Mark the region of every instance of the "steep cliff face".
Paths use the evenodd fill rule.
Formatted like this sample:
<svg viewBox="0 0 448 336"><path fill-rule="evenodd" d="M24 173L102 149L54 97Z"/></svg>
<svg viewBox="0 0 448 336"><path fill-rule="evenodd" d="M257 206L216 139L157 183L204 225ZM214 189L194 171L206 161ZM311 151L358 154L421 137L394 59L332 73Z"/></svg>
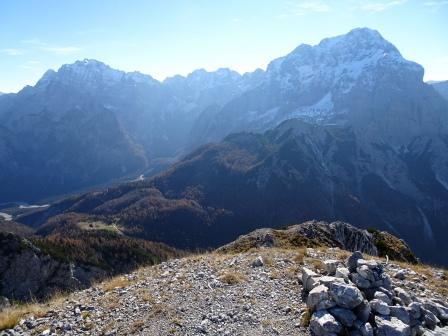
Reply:
<svg viewBox="0 0 448 336"><path fill-rule="evenodd" d="M75 264L61 262L44 253L34 245L30 241L11 234L0 233L0 295L15 300L29 300L33 298L43 299L56 291L71 291L89 286L93 280L102 278L106 275L105 271L94 267L74 265Z"/></svg>
<svg viewBox="0 0 448 336"><path fill-rule="evenodd" d="M57 234L45 237L35 236L25 238L9 233L0 233L0 297L4 297L14 300L27 301L33 299L44 299L57 292L66 292L89 287L94 281L98 281L112 275L131 271L139 266L156 264L169 258L182 255L181 252L162 244L140 241L105 232L72 232L63 234Z"/></svg>

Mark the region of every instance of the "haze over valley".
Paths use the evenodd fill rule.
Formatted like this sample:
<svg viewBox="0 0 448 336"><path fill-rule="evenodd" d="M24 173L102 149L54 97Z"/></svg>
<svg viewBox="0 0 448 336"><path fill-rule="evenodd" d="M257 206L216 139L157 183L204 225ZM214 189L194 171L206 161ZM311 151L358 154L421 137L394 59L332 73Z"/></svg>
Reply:
<svg viewBox="0 0 448 336"><path fill-rule="evenodd" d="M446 41L429 49L417 34L413 44L388 14L406 10L434 18L433 25L421 28L436 41L445 27L439 17L448 8L444 1L337 2L311 1L285 2L287 12L265 21L275 31L283 29L277 41L266 33L266 56L260 56L264 49L252 55L249 72L243 28L240 36L211 28L212 41L223 41L219 52L233 61L237 44L242 49L240 67L210 69L208 53L219 56L202 28L203 48L195 48L197 7L165 12L167 21L152 17L159 30L148 30L147 37L137 27L147 18L142 12L122 17L123 32L134 27L125 44L110 44L111 57L97 49L106 44L93 31L72 33L81 41L98 42L98 48L89 47L93 54L123 62L126 48L130 62L123 69L140 68L141 72L117 69L100 58L79 58L45 71L34 85L26 85L15 93L0 93L0 335L89 335L292 335L335 336L448 335L448 248L448 78L443 78L443 61L433 56L445 48ZM64 46L39 39L16 39L20 26L8 36L10 47L0 48L0 71L11 74L5 57L47 55L46 62L86 53L83 47ZM332 15L327 22L367 22L340 33L343 23L333 30L338 33L317 36L311 29L288 52L284 51L290 27L312 22L312 17ZM159 80L172 55L164 60L163 38L174 38L169 32L179 34L176 47L189 40L182 63L172 62L173 70L193 64L189 53L195 51L205 65L185 75L171 75ZM160 41L151 46L151 60L162 66L153 75L146 74L133 47L145 53L154 32L161 32ZM387 28L387 35L401 36L406 54L384 36L382 30L365 27L372 22ZM110 25L115 11L108 3L105 8L112 17L97 19L120 41L121 32ZM92 14L80 9L63 17L77 21ZM17 78L0 79L0 88L22 83L19 70ZM255 18L233 18L232 25L245 25ZM408 54L428 60L428 71ZM27 60L30 82L33 67L44 62ZM57 39L68 27L60 21L61 32L47 33ZM21 305L35 300L49 304L43 313L40 303ZM253 34L253 47L260 46L260 36ZM270 3L260 7L259 13L276 7ZM410 17L404 15L403 25L411 29ZM47 10L62 13L60 4ZM179 27L171 27L173 11ZM160 2L151 9L164 11ZM232 44L224 41L232 34Z"/></svg>

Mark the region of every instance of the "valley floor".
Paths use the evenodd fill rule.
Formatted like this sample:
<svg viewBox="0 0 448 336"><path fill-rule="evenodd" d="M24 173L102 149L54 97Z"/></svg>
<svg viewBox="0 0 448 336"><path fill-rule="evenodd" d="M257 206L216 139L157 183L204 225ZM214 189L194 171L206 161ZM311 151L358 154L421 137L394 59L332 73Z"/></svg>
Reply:
<svg viewBox="0 0 448 336"><path fill-rule="evenodd" d="M127 275L117 277L88 289L58 299L34 312L33 316L21 320L14 330L3 331L0 335L50 335L55 334L76 335L219 335L308 335L310 331L303 324L302 313L306 311L300 280L300 270L303 265L319 270L323 268L322 259L344 259L349 253L338 249L300 249L292 250L270 249L258 249L246 253L238 254L225 254L213 253L172 260L155 266L144 268ZM401 285L421 297L444 297L433 289L439 284L433 279L446 276L439 270L425 268L424 272L416 273L409 269L405 280L392 279L396 285ZM391 275L403 266L390 264L386 267ZM432 277L426 272L434 272Z"/></svg>

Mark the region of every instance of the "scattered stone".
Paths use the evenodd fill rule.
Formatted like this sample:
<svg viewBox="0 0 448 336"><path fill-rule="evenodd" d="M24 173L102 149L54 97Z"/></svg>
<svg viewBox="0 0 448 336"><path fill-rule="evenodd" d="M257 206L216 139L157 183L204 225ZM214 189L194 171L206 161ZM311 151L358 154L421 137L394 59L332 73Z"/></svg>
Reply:
<svg viewBox="0 0 448 336"><path fill-rule="evenodd" d="M375 277L374 273L371 268L370 269L367 265L363 265L358 267L357 268L357 273L365 279L371 282L375 282ZM359 259L358 262L360 261Z"/></svg>
<svg viewBox="0 0 448 336"><path fill-rule="evenodd" d="M406 277L406 271L402 269L402 270L397 271L394 275L394 278L401 280L404 280Z"/></svg>
<svg viewBox="0 0 448 336"><path fill-rule="evenodd" d="M359 327L359 331L360 331L362 336L374 336L374 331L372 325L368 322L363 324Z"/></svg>
<svg viewBox="0 0 448 336"><path fill-rule="evenodd" d="M328 287L333 283L345 283L344 279L331 276L322 276L318 278L317 281L320 284L322 284Z"/></svg>
<svg viewBox="0 0 448 336"><path fill-rule="evenodd" d="M310 324L310 328L312 332L313 332L315 336L328 336L337 334L341 332L342 328L341 324L337 322L335 318L326 310L321 310L314 312L311 318Z"/></svg>
<svg viewBox="0 0 448 336"><path fill-rule="evenodd" d="M412 303L412 301L413 301L411 297L408 293L407 291L400 287L395 287L394 290L397 296L402 302L406 306Z"/></svg>
<svg viewBox="0 0 448 336"><path fill-rule="evenodd" d="M381 291L375 291L374 296L374 298L381 301L386 303L387 305L391 305L392 303L392 301L388 295Z"/></svg>
<svg viewBox="0 0 448 336"><path fill-rule="evenodd" d="M305 291L309 292L311 290L315 287L317 283L317 279L315 278L319 275L313 271L309 269L304 267L303 269L302 267L302 284L305 290Z"/></svg>
<svg viewBox="0 0 448 336"><path fill-rule="evenodd" d="M359 320L364 323L368 321L370 317L371 312L371 308L369 302L366 300L364 300L361 304L354 308L354 312Z"/></svg>
<svg viewBox="0 0 448 336"><path fill-rule="evenodd" d="M360 275L361 274L355 273L351 273L350 276L351 279L354 284L358 287L362 289L367 289L371 287L371 282Z"/></svg>
<svg viewBox="0 0 448 336"><path fill-rule="evenodd" d="M405 307L399 306L389 306L390 312L390 316L396 317L397 318L403 322L403 323L408 324L410 323L410 316L408 311Z"/></svg>
<svg viewBox="0 0 448 336"><path fill-rule="evenodd" d="M421 316L421 303L417 302L413 302L408 306L408 310L411 317L415 319L419 319Z"/></svg>
<svg viewBox="0 0 448 336"><path fill-rule="evenodd" d="M309 293L307 300L307 305L308 307L312 312L316 310L330 308L335 306L336 304L332 299L331 301L329 294L329 290L326 286L322 285L319 285L311 290Z"/></svg>
<svg viewBox="0 0 448 336"><path fill-rule="evenodd" d="M0 312L9 307L10 307L10 303L8 299L8 298L1 296L0 297Z"/></svg>
<svg viewBox="0 0 448 336"><path fill-rule="evenodd" d="M374 300L370 301L370 305L373 311L377 312L378 314L385 315L389 315L390 313L390 309L388 305L383 301L381 301L377 299L372 299Z"/></svg>
<svg viewBox="0 0 448 336"><path fill-rule="evenodd" d="M347 281L349 280L349 276L350 272L349 272L348 268L344 267L337 267L335 274L335 277L345 279L343 280Z"/></svg>
<svg viewBox="0 0 448 336"><path fill-rule="evenodd" d="M343 308L338 307L334 307L334 308L329 309L330 314L332 314L336 319L338 321L343 325L347 327L351 327L357 318L356 316L351 310Z"/></svg>
<svg viewBox="0 0 448 336"><path fill-rule="evenodd" d="M426 330L423 334L423 336L447 336L448 334L448 327L440 328L441 327L436 327L433 331L429 330Z"/></svg>
<svg viewBox="0 0 448 336"><path fill-rule="evenodd" d="M410 336L410 327L398 319L394 317L375 316L375 323L377 327L377 336Z"/></svg>
<svg viewBox="0 0 448 336"><path fill-rule="evenodd" d="M368 268L373 270L374 269L378 268L378 264L375 260L371 260L359 259L357 261L357 267L367 266Z"/></svg>
<svg viewBox="0 0 448 336"><path fill-rule="evenodd" d="M340 261L339 260L335 260L329 259L331 260L325 260L324 262L326 269L327 274L331 276L335 275L337 267L340 263Z"/></svg>
<svg viewBox="0 0 448 336"><path fill-rule="evenodd" d="M346 284L338 283L332 283L330 286L330 295L333 299L340 307L345 308L351 309L357 306L362 302L363 302L363 298L362 294L358 288L354 286Z"/></svg>
<svg viewBox="0 0 448 336"><path fill-rule="evenodd" d="M426 301L423 303L423 307L428 310L432 312L437 318L443 321L448 321L448 308L447 308L440 304L432 301Z"/></svg>
<svg viewBox="0 0 448 336"><path fill-rule="evenodd" d="M424 319L424 323L427 328L431 330L434 330L436 326L440 321L439 320L431 311L427 310L424 308L421 309Z"/></svg>
<svg viewBox="0 0 448 336"><path fill-rule="evenodd" d="M255 259L254 259L251 265L253 266L251 267L260 267L264 265L263 257L259 256Z"/></svg>
<svg viewBox="0 0 448 336"><path fill-rule="evenodd" d="M350 255L346 261L346 265L350 272L355 272L357 267L358 267L358 260L363 258L363 256L361 252L357 251L355 251L351 256Z"/></svg>
<svg viewBox="0 0 448 336"><path fill-rule="evenodd" d="M300 276L302 284L294 277L280 276L292 266L297 253L271 250L268 255L261 249L256 255L252 252L235 255L205 255L198 258L172 260L153 267L144 268L122 277L130 282L125 285L105 290L101 284L75 294L68 300L58 304L37 317L27 316L13 329L0 332L0 336L27 335L37 336L49 331L48 335L109 335L166 335L170 334L197 335L255 335L262 334L266 336L293 335L309 335L311 327L312 335L323 336L349 335L356 336L433 336L446 335L448 305L445 298L435 292L423 281L421 276L406 270L407 277L401 281L387 275L396 273L403 268L393 263L383 266L382 262L365 260L357 252L353 258L357 265L351 273L343 262L335 262L335 251L313 249L313 257L326 262L326 271L318 273L304 267ZM230 285L224 285L220 279L226 274L237 279ZM260 267L259 257L265 266L266 255L270 258L269 268ZM310 327L303 327L302 322L310 320ZM300 314L301 320L296 319Z"/></svg>

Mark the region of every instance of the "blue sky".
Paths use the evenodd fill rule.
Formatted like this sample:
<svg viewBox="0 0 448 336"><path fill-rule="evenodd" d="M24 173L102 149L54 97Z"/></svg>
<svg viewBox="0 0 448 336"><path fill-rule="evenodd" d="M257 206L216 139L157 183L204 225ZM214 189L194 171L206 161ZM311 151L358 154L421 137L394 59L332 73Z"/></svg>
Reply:
<svg viewBox="0 0 448 336"><path fill-rule="evenodd" d="M214 70L220 67L228 67L241 72L251 71L258 67L264 68L270 60L286 54L302 43L317 44L322 38L343 34L356 27L368 27L376 29L387 39L396 45L405 58L421 63L426 69L425 80L448 79L448 0L214 0L0 0L0 92L16 92L26 85L33 85L48 68L57 69L63 64L86 58L96 58L116 68L128 71L138 70L159 79L176 74L185 75L198 68Z"/></svg>

